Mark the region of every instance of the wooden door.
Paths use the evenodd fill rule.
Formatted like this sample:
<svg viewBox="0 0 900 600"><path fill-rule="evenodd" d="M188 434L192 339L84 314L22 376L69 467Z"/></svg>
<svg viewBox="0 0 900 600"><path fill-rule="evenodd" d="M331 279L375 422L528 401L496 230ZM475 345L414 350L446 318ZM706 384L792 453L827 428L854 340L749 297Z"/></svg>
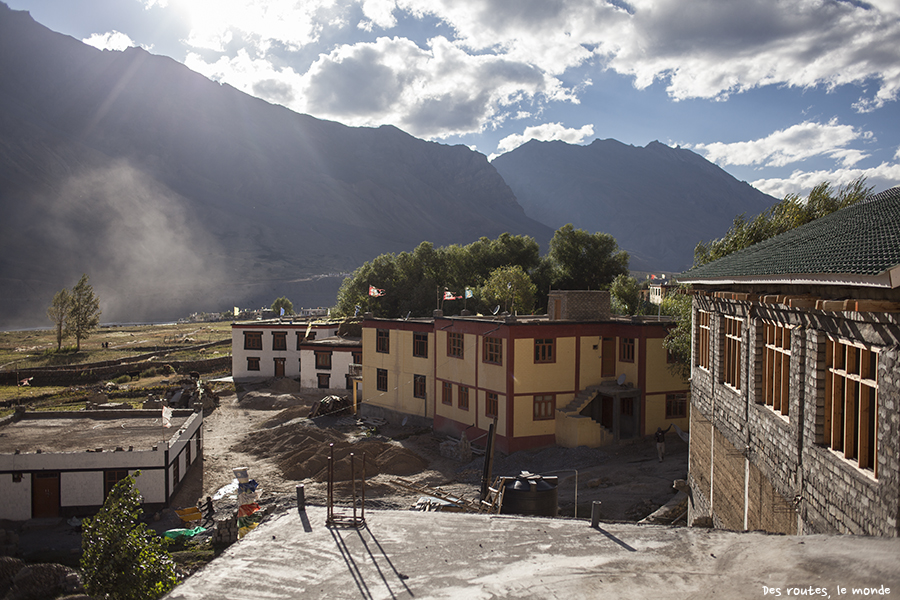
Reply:
<svg viewBox="0 0 900 600"><path fill-rule="evenodd" d="M285 359L281 358L275 358L275 377L277 378L285 376Z"/></svg>
<svg viewBox="0 0 900 600"><path fill-rule="evenodd" d="M616 371L615 338L603 338L601 352L601 377L616 377Z"/></svg>
<svg viewBox="0 0 900 600"><path fill-rule="evenodd" d="M60 485L58 472L41 472L32 474L32 518L51 518L59 516L60 502Z"/></svg>

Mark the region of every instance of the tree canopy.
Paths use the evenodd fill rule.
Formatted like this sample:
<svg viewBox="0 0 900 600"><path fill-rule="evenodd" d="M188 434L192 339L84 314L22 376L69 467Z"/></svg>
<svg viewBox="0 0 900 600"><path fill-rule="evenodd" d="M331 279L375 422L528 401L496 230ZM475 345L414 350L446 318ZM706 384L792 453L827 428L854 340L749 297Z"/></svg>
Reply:
<svg viewBox="0 0 900 600"><path fill-rule="evenodd" d="M80 350L81 340L88 338L90 334L99 324L100 313L99 300L95 295L92 287L88 282L88 276L84 273L77 284L73 287L70 298L69 310L66 319L66 325L69 332L76 340L77 350Z"/></svg>
<svg viewBox="0 0 900 600"><path fill-rule="evenodd" d="M854 204L862 200L872 193L873 187L865 185L865 178L861 177L850 183L836 189L826 182L821 183L813 188L807 197L803 198L795 194L788 194L782 200L751 220L747 220L744 214L736 216L731 227L723 238L698 243L694 252L694 266L701 266L739 250L743 249Z"/></svg>
<svg viewBox="0 0 900 600"><path fill-rule="evenodd" d="M508 308L509 297L487 283L494 277L514 277L519 294L512 303L516 311L526 313L545 305L547 292L552 287L558 289L606 289L618 274L627 273L628 256L608 233L591 234L568 225L556 232L547 255L541 259L539 246L532 237L504 233L494 240L484 237L468 245L453 245L436 248L429 242L423 242L412 252L381 255L359 267L341 286L333 315L347 316L368 311L379 317L398 318L408 315L427 316L438 306L450 311L465 308L477 313L486 313L498 303ZM447 290L454 300L442 300ZM523 277L530 280L531 286L526 286ZM473 293L466 298L466 289Z"/></svg>
<svg viewBox="0 0 900 600"><path fill-rule="evenodd" d="M280 314L282 307L285 315L294 315L294 309L292 303L287 297L283 296L278 298L273 302L271 306L271 310L275 312Z"/></svg>
<svg viewBox="0 0 900 600"><path fill-rule="evenodd" d="M503 309L512 313L516 311L524 313L529 313L533 311L537 289L529 276L520 265L512 265L497 268L489 276L482 289L482 298L488 302L499 304Z"/></svg>
<svg viewBox="0 0 900 600"><path fill-rule="evenodd" d="M57 350L60 350L62 342L69 334L66 328L66 318L70 309L71 299L68 289L64 288L55 294L51 303L47 310L47 316L54 324L57 342Z"/></svg>

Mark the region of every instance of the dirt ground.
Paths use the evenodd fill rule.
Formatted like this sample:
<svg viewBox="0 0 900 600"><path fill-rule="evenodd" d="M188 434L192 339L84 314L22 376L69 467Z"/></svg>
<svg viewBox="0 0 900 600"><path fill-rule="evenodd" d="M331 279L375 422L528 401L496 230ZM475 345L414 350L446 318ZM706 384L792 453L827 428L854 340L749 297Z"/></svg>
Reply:
<svg viewBox="0 0 900 600"><path fill-rule="evenodd" d="M234 480L232 468L247 467L262 491L260 505L289 506L296 503L296 486L302 483L308 504L326 504L325 462L330 442L335 444L336 478L346 482L336 484L336 502L350 499L349 467L343 458L350 452L366 454L366 506L385 509L410 509L423 494L388 483L399 477L466 499L477 499L484 459L478 455L468 464L440 456L440 444L448 438L403 427L383 426L373 435L355 424L355 419L340 416L306 417L310 406L322 397L320 390L300 390L293 381L281 380L268 387L246 388L236 394L221 397L219 407L205 418L202 472L198 466L193 467L173 502L174 507L191 506L207 496L214 496ZM673 480L687 477L687 445L673 432L668 433L666 461L659 463L652 436L598 449L581 448L554 448L495 455L493 475L515 476L521 471L558 476L560 515L575 516L577 479L577 517L590 518L592 502L600 501L603 520L639 520L674 497ZM217 509L230 510L234 500L225 494L215 501Z"/></svg>

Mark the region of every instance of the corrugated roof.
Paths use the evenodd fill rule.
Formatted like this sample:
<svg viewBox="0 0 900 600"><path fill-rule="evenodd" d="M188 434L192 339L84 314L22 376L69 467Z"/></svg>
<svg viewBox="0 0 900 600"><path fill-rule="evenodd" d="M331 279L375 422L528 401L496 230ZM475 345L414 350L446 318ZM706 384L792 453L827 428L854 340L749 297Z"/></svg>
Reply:
<svg viewBox="0 0 900 600"><path fill-rule="evenodd" d="M871 196L864 201L831 214L705 265L686 271L677 278L685 282L697 282L701 280L769 278L773 276L796 276L828 274L850 276L876 276L900 265L900 186Z"/></svg>

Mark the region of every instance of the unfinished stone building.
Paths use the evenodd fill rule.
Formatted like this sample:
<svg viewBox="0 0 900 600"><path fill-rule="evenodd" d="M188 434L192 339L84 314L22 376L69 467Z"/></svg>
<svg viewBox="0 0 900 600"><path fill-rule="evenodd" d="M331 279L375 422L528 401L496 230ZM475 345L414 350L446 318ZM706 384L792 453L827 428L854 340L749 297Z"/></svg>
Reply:
<svg viewBox="0 0 900 600"><path fill-rule="evenodd" d="M691 402L690 482L693 495L689 518L711 517L716 527L788 533L843 533L897 537L900 508L900 268L900 188L894 188L794 230L685 273L679 280L694 288Z"/></svg>

